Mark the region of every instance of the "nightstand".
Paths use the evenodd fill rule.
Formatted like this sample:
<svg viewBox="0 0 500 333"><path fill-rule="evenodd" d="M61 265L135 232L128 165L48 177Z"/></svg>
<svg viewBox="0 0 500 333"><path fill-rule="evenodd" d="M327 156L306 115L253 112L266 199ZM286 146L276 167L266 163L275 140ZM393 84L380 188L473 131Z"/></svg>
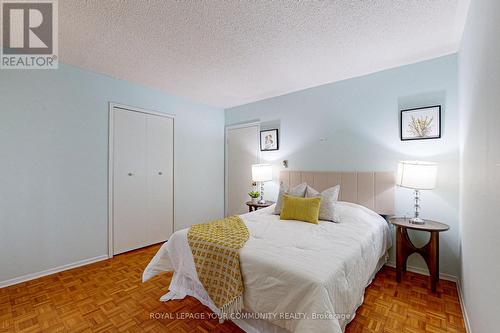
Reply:
<svg viewBox="0 0 500 333"><path fill-rule="evenodd" d="M270 206L276 202L271 201L267 201L264 203L253 203L250 201L249 200L246 204L249 208L249 212L255 211L261 208L269 207Z"/></svg>
<svg viewBox="0 0 500 333"><path fill-rule="evenodd" d="M401 276L403 271L406 271L407 265L407 258L414 253L419 253L424 259L428 267L430 274L432 292L436 292L436 287L439 280L439 233L448 230L449 226L443 223L430 220L424 220L426 224L411 224L409 218L390 218L389 222L396 226L396 276L397 282L401 282ZM410 239L407 230L409 229L430 232L430 240L426 245L420 248L415 247Z"/></svg>

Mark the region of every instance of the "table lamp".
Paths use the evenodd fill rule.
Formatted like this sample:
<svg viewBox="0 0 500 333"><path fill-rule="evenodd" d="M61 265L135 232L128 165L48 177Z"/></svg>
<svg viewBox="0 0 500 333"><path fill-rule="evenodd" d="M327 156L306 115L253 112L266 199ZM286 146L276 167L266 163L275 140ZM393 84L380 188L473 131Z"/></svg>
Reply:
<svg viewBox="0 0 500 333"><path fill-rule="evenodd" d="M425 224L424 220L419 217L420 213L420 190L430 190L436 188L437 164L432 162L412 161L400 161L398 164L398 169L396 183L399 186L416 190L415 191L415 205L414 203L415 210L414 217L410 219L410 223L417 224Z"/></svg>
<svg viewBox="0 0 500 333"><path fill-rule="evenodd" d="M266 202L263 198L264 192L264 182L273 180L272 179L272 166L269 164L256 164L252 165L252 180L255 182L260 182L261 187L260 190L261 196L259 202L257 202L261 204Z"/></svg>

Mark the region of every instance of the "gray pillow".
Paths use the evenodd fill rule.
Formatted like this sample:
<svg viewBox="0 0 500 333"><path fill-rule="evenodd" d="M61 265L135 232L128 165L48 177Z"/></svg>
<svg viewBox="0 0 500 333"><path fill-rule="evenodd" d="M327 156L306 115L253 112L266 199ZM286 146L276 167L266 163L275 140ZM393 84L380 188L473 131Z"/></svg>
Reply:
<svg viewBox="0 0 500 333"><path fill-rule="evenodd" d="M322 220L336 222L334 211L334 206L338 199L340 188L339 184L335 186L330 188L329 188L324 191L320 193L313 188L307 185L306 193L306 197L310 198L311 197L321 197L321 201L319 213L319 220Z"/></svg>
<svg viewBox="0 0 500 333"><path fill-rule="evenodd" d="M300 197L305 197L306 193L307 185L307 183L301 183L289 191L287 186L283 184L280 184L278 199L275 207L274 214L279 215L281 214L281 211L283 203L283 195L286 194L293 196Z"/></svg>

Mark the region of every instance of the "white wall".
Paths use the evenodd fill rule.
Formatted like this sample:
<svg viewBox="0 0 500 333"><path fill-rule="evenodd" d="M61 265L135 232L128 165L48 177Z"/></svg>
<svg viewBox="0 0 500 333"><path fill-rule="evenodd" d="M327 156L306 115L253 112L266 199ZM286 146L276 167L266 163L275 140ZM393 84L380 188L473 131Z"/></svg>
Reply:
<svg viewBox="0 0 500 333"><path fill-rule="evenodd" d="M111 101L175 115L175 228L180 229L196 223L223 216L224 138L224 111L193 103L155 90L66 65L60 65L59 70L0 70L0 282L27 274L107 254L107 220L108 102Z"/></svg>
<svg viewBox="0 0 500 333"><path fill-rule="evenodd" d="M458 209L459 194L459 153L457 89L457 59L456 54L432 60L388 70L365 76L325 85L233 108L226 110L226 125L260 119L263 128L280 128L280 151L261 154L264 161L274 162L277 177L281 160L288 159L290 170L386 171L396 170L398 161L404 159L415 159L437 161L440 169L437 190L422 192L422 216L450 224L451 229L441 234L441 272L458 277L459 269ZM430 105L441 104L443 108L443 139L405 142L399 140L399 109ZM396 199L396 214L409 216L413 213L412 190L397 188ZM276 199L278 185L277 181L266 186L267 199ZM410 257L409 265L424 268L426 263L416 254ZM412 233L419 245L429 237L424 233Z"/></svg>
<svg viewBox="0 0 500 333"><path fill-rule="evenodd" d="M500 1L496 0L471 1L466 27L459 55L459 82L461 121L461 214L460 218L461 228L462 275L461 284L464 294L465 302L472 333L485 333L498 332L500 328L499 304L500 296L500 127Z"/></svg>

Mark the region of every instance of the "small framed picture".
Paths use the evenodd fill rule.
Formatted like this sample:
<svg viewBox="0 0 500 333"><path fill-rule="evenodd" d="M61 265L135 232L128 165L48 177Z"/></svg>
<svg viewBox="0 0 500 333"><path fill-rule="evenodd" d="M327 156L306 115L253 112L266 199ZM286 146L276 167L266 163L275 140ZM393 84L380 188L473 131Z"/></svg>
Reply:
<svg viewBox="0 0 500 333"><path fill-rule="evenodd" d="M269 151L278 150L279 148L279 142L278 129L273 129L269 130L266 130L260 131L260 150L263 151Z"/></svg>
<svg viewBox="0 0 500 333"><path fill-rule="evenodd" d="M400 137L402 141L411 140L436 139L441 137L441 105L433 106L411 109L401 110L400 125Z"/></svg>

